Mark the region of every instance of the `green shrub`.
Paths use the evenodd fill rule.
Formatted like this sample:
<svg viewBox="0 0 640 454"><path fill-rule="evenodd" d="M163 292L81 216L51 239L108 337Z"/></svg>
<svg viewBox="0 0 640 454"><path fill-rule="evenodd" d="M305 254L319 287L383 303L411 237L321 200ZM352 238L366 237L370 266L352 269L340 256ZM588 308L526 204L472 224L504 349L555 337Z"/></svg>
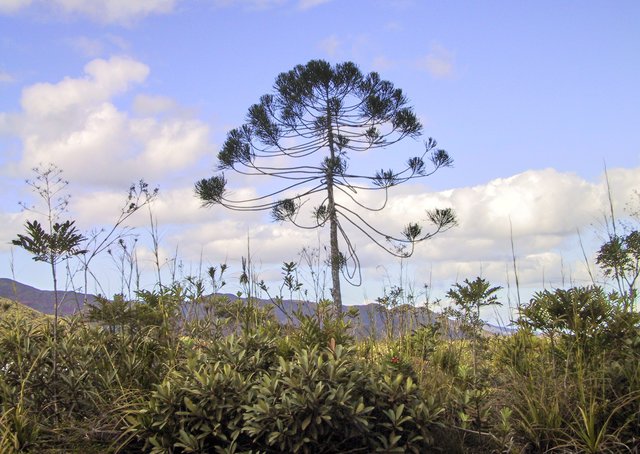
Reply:
<svg viewBox="0 0 640 454"><path fill-rule="evenodd" d="M3 405L0 415L0 451L4 454L10 454L24 452L32 448L37 440L39 432L37 421L35 417L26 413L23 408L19 403L17 406L9 407Z"/></svg>
<svg viewBox="0 0 640 454"><path fill-rule="evenodd" d="M260 372L269 369L275 361L275 341L271 338L257 334L238 337L232 335L214 343L205 343L191 353L189 357L159 383L141 407L131 413L127 418L129 433L142 443L141 449L157 452L210 452L214 449L233 449L239 443L243 444L242 423L243 407L249 403L249 392Z"/></svg>
<svg viewBox="0 0 640 454"><path fill-rule="evenodd" d="M547 340L537 337L532 333L530 329L522 328L513 334L499 338L492 343L492 357L497 370L508 368L521 375L530 375L536 368L545 367L547 357L542 357L543 352L548 351Z"/></svg>
<svg viewBox="0 0 640 454"><path fill-rule="evenodd" d="M440 333L441 327L439 323L433 323L435 324L422 325L414 330L409 337L409 342L410 354L415 357L425 360L429 359L435 350L440 338Z"/></svg>
<svg viewBox="0 0 640 454"><path fill-rule="evenodd" d="M129 433L141 443L140 449L156 452L230 452L256 450L263 452L372 452L379 450L386 452L422 452L433 445L432 430L438 425L442 407L423 395L414 381L399 374L386 364L372 365L355 356L354 350L338 345L333 348L296 348L292 358L274 357L275 341L255 336L247 339L231 337L226 343L201 350L190 358L184 367L176 369L159 384L142 406L128 417ZM265 348L254 348L262 343Z"/></svg>
<svg viewBox="0 0 640 454"><path fill-rule="evenodd" d="M174 371L154 390L143 408L128 417L131 433L144 442L142 449L157 453L178 451L189 452L211 452L215 448L235 446L241 434L243 407L247 402L248 393L253 383L227 363L217 362L210 364L193 365L184 371Z"/></svg>

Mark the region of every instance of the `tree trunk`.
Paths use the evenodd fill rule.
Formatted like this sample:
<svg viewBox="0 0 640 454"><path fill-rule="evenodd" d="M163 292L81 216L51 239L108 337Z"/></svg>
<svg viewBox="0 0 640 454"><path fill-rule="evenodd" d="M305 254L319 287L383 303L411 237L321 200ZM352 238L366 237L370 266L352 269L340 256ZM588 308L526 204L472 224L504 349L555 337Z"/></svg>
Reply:
<svg viewBox="0 0 640 454"><path fill-rule="evenodd" d="M338 223L334 195L334 167L336 163L336 157L334 145L334 140L332 128L332 117L328 104L327 106L327 136L330 155L329 165L327 167L327 190L328 206L330 229L330 246L331 264L332 286L331 292L337 314L338 315L342 313L342 304L340 280L340 274L341 260L338 239Z"/></svg>
<svg viewBox="0 0 640 454"><path fill-rule="evenodd" d="M331 263L332 289L331 291L337 314L342 314L342 304L340 280L340 268L341 264L339 247L338 243L337 220L333 191L333 178L332 177L327 181L328 187L328 199L330 222L330 247Z"/></svg>

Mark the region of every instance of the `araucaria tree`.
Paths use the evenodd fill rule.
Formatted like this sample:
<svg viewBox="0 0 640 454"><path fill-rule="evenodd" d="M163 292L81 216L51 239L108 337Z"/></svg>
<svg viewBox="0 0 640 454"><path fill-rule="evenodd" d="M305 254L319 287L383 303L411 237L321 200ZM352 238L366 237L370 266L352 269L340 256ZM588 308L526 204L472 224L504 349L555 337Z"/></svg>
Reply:
<svg viewBox="0 0 640 454"><path fill-rule="evenodd" d="M410 158L400 170L382 169L371 175L355 174L349 167L351 154L387 147L408 137L417 138L421 135L422 127L402 91L373 72L364 76L354 63L349 62L333 66L324 61L314 60L277 76L273 93L262 96L257 104L250 107L245 125L230 131L218 155L219 171L232 170L244 175L269 177L283 181L281 186L259 197L237 200L228 194L224 173L196 182L196 193L205 205L220 205L233 210L245 211L270 210L276 221L289 221L300 228L315 229L328 225L332 282L332 297L338 310L342 307L340 284L341 269L353 283L360 268L355 249L347 230L349 225L388 252L399 257L408 257L413 253L415 244L454 225L455 217L450 209L428 210L425 217L434 224L434 230L425 233L419 223L409 222L400 234L392 235L382 231L362 216L362 211L380 211L386 206L389 188L414 179L428 176L441 167L451 166L452 161L444 150L436 148L436 141L430 138L418 155ZM383 192L379 206L366 205L358 196L367 191ZM308 200L314 204L310 221L306 224L299 215L301 208Z"/></svg>

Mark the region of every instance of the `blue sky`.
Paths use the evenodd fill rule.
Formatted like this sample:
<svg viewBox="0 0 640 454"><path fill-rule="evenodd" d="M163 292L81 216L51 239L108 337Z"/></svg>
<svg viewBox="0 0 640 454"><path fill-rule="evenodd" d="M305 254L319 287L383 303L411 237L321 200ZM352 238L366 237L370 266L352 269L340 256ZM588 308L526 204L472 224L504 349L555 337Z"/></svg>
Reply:
<svg viewBox="0 0 640 454"><path fill-rule="evenodd" d="M460 2L405 0L143 0L0 0L0 217L0 274L40 287L50 287L44 268L8 245L29 216L16 203L30 198L23 181L37 163L54 162L65 171L72 197L69 214L86 230L110 223L130 182L142 178L160 187L160 198L154 206L166 261L178 251L185 269L226 260L236 274L249 236L260 275L270 281L278 277L280 262L294 260L302 247L316 245L319 239L257 216L241 216L218 208L203 210L193 196L192 183L213 173L216 153L228 130L241 124L249 106L270 90L277 74L318 57L332 62L353 61L365 72L377 71L404 91L424 125L425 137L432 136L454 157L455 167L441 171L421 184L400 189L382 224L394 230L399 215L417 207L450 206L458 211L461 226L420 247L413 259L405 264L406 277L418 285L431 280L437 295L457 280L483 275L498 285L507 286L510 251L509 224L511 220L524 291L588 281L576 232L579 228L591 258L602 236L601 220L606 208L603 168L606 161L615 202L621 217L633 211L640 179L640 4L634 1ZM386 273L396 280L400 265L360 241L365 286L346 291L351 304L379 297ZM395 147L351 164L365 169L385 167L404 161L421 143L407 140ZM140 230L140 262L148 259L148 218L141 215L130 222ZM119 291L111 260L100 263L104 292ZM235 180L238 191L253 191L255 181Z"/></svg>

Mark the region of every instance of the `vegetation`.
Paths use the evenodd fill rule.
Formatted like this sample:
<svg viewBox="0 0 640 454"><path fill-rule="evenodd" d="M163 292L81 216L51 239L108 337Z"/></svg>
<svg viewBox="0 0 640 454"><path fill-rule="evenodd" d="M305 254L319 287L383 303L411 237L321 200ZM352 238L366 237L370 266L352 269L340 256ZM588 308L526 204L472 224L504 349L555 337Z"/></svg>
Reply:
<svg viewBox="0 0 640 454"><path fill-rule="evenodd" d="M397 257L409 257L413 252L415 244L455 225L455 217L451 209L437 209L426 213L426 217L434 226L434 232L425 232L417 222L409 222L401 234L392 235L371 224L358 211L380 211L386 206L389 188L430 175L440 168L450 166L453 162L444 149L437 149L436 141L429 138L422 153L408 159L401 170L383 169L372 175L355 174L349 167L351 155L390 146L408 137L420 137L422 127L402 91L375 73L363 75L356 65L350 62L332 66L324 61L314 60L277 76L273 94L262 96L259 103L249 108L246 124L229 132L218 157L220 170L232 170L243 175L264 176L283 181L284 186L263 196L239 200L229 198L224 173L196 182L196 193L205 205L221 205L232 210L247 211L270 210L275 221L288 221L301 228L315 229L329 225L329 242L332 283L331 296L339 313L342 309L340 271L352 282L359 284L359 260L347 229L353 227L370 241ZM366 205L361 194L380 190L385 194L379 206ZM299 216L302 206L309 201L317 205L312 209L310 222L306 222ZM320 162L309 160L321 154Z"/></svg>
<svg viewBox="0 0 640 454"><path fill-rule="evenodd" d="M135 268L135 255L125 248L123 222L140 207L149 206L156 194L143 183L132 188L114 228L85 240L72 221L60 221L69 197L56 198L65 184L55 167L47 168L31 184L46 203L44 226L32 220L14 243L50 265L56 291L56 266L61 260L78 260L86 280L91 258L112 245L122 246L122 294L99 298L72 317L57 317L58 296L54 293L54 317L40 316L12 301L0 300L0 453L104 453L372 453L565 453L638 452L640 441L640 314L636 311L639 254L637 230L612 231L595 260L617 291L608 292L599 285L540 291L521 307L511 335L489 335L485 330L480 308L498 304L497 287L480 277L453 284L448 293L450 308L436 316L396 284L377 299L382 327L363 336L358 314L331 310L339 296L289 310L282 322L273 313L286 310L285 300L306 294L294 262L284 262L280 294L271 296L263 282L257 281L249 261L244 259L240 279L245 299L221 296L226 265L209 269L205 276L175 277L163 285L155 250L158 283L152 290L132 289L126 272ZM318 143L288 150L290 154L329 147L330 156L319 168L306 167L324 190L354 188L346 171L346 152L360 142L364 148L386 144L385 135L377 131L378 123L390 122L401 137L420 131L400 92L373 74L363 78L353 66L332 67L316 62L279 76L280 99L268 96L250 110L250 126L231 133L221 156L226 165L254 166L251 137L277 148L277 139L305 127ZM367 94L355 110L371 104L364 124L353 124L342 138L331 118L341 118L342 98L326 97L314 120L297 124L297 104L283 104L290 89L301 103L322 87L334 90L344 84L357 95ZM382 171L371 180L385 190L402 180L424 175L420 157L409 162L409 174ZM224 177L216 177L198 184L201 198L222 204ZM279 217L293 220L304 193L271 206ZM328 198L316 209L319 227L337 216L342 205ZM411 244L423 238L420 228L410 227L406 238ZM441 229L453 221L451 212L434 215ZM256 289L262 289L273 303L267 306L256 299ZM435 167L448 163L445 155L436 150ZM322 295L319 271L312 292ZM159 242L150 211L154 246ZM352 131L368 127L363 137Z"/></svg>
<svg viewBox="0 0 640 454"><path fill-rule="evenodd" d="M21 303L5 298L0 297L0 319L3 320L19 318L32 320L45 317L43 314Z"/></svg>
<svg viewBox="0 0 640 454"><path fill-rule="evenodd" d="M596 286L538 292L522 310L514 335L486 336L477 312L479 306L495 303L495 287L480 278L452 286L453 326L440 319L432 324L418 324L419 306L380 305L396 328L380 330L393 335L369 339L354 336L359 320L351 316L330 317L329 302L320 302L316 314L292 313L290 322L277 323L270 307L259 306L254 300L232 300L209 292L203 282L191 277L155 292L141 291L134 300L100 298L81 315L61 319L56 343L52 317L34 317L26 311L0 318L0 452L266 452L472 452L634 452L640 440L640 314L630 310L625 298ZM53 369L55 351L58 371ZM285 270L295 272L289 262Z"/></svg>

